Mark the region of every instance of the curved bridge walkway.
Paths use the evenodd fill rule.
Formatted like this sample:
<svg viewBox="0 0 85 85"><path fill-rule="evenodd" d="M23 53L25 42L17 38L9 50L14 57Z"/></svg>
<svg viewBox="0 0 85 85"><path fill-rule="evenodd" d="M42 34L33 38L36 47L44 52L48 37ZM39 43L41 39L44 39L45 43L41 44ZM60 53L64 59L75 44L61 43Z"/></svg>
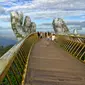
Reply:
<svg viewBox="0 0 85 85"><path fill-rule="evenodd" d="M25 83L25 85L85 85L85 64L81 62L72 56L67 52L62 49L58 44L57 42L57 44L51 41L47 41L46 39L41 39L40 41L36 43L32 51L29 62L26 78Z"/></svg>

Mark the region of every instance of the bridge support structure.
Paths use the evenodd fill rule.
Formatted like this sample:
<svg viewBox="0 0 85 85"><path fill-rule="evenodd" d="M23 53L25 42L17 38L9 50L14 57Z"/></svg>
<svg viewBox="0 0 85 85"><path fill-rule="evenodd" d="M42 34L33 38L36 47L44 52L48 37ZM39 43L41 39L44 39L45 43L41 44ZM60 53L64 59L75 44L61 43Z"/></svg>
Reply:
<svg viewBox="0 0 85 85"><path fill-rule="evenodd" d="M33 44L38 40L37 34L35 33L33 34L31 34L25 38L17 44L14 46L5 54L0 58L0 85L24 85L25 75L26 77L26 72L27 68L29 71L28 63L29 65L29 58ZM85 45L84 41L85 37L83 36L72 36L60 35L56 35L56 39L55 41L59 43L61 47L62 47L72 55L74 56L83 62L85 61Z"/></svg>

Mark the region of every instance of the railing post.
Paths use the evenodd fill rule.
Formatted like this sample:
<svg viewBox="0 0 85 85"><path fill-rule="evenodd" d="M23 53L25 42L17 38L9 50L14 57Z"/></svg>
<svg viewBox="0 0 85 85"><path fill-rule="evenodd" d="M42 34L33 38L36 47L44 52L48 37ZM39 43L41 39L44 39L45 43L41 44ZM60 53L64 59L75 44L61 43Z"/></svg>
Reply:
<svg viewBox="0 0 85 85"><path fill-rule="evenodd" d="M37 39L36 35L37 37L36 33L34 34L32 34L27 37L25 38L27 39L22 40L19 44L15 45L12 49L9 49L11 50L6 53L9 53L2 57L3 61L5 57L6 61L7 59L8 61L5 67L2 72L3 74L3 78L1 73L0 75L0 78L2 81L1 80L0 85L9 85L7 84L12 85L22 85L22 79L25 80L22 78L26 78L22 76L24 75L26 68L27 70L26 65L29 65L27 63L29 59L28 55L30 51L32 44L34 44ZM6 80L6 83L3 82Z"/></svg>
<svg viewBox="0 0 85 85"><path fill-rule="evenodd" d="M84 59L85 52L84 48L85 50L85 44L84 46L85 41L84 43L85 37L81 37L73 36L74 37L70 36L68 37L64 35L62 35L58 37L58 40L60 44L64 49L77 58L83 60L84 62L85 57ZM82 41L82 39L83 39L83 40Z"/></svg>

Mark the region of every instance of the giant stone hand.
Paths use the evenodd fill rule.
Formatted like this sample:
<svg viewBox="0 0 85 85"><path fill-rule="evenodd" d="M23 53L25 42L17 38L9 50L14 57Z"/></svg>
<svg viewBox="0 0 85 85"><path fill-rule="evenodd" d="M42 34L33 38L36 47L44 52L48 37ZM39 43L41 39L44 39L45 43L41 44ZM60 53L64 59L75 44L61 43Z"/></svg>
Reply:
<svg viewBox="0 0 85 85"><path fill-rule="evenodd" d="M52 23L54 31L56 32L54 33L63 33L61 34L68 32L69 32L69 30L66 25L64 21L60 18L56 19L54 19Z"/></svg>
<svg viewBox="0 0 85 85"><path fill-rule="evenodd" d="M30 17L28 16L25 17L24 24L23 23L23 13L21 12L22 13L15 12L11 12L11 25L14 32L18 40L21 40L22 39L31 33L35 32L36 30L36 24L32 22L31 21Z"/></svg>

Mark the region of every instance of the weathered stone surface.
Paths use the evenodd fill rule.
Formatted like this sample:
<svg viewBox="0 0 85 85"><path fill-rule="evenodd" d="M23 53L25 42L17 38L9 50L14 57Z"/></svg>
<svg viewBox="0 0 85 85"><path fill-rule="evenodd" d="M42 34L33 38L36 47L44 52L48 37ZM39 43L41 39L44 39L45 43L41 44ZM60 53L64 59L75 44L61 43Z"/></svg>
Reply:
<svg viewBox="0 0 85 85"><path fill-rule="evenodd" d="M36 24L32 22L31 21L30 17L28 16L26 16L24 21L23 20L23 13L21 11L20 13L16 12L11 12L11 25L14 32L18 40L20 40L25 37L29 34L36 31ZM22 23L24 22L24 24Z"/></svg>
<svg viewBox="0 0 85 85"><path fill-rule="evenodd" d="M54 19L52 23L54 31L56 32L54 33L64 33L69 32L69 30L66 25L64 21L62 20L64 19L59 18L58 19Z"/></svg>
<svg viewBox="0 0 85 85"><path fill-rule="evenodd" d="M22 39L24 36L22 33L23 33L22 28L22 24L21 26L22 20L21 21L22 17L23 16L20 16L18 12L11 12L11 25L14 32L18 40Z"/></svg>
<svg viewBox="0 0 85 85"><path fill-rule="evenodd" d="M31 20L29 16L26 16L24 22L24 26L28 26L28 28L31 24Z"/></svg>
<svg viewBox="0 0 85 85"><path fill-rule="evenodd" d="M24 24L23 29L26 34L30 33L30 28L31 30L30 26L31 28L31 21L30 17L26 16L24 22Z"/></svg>
<svg viewBox="0 0 85 85"><path fill-rule="evenodd" d="M31 22L31 32L36 32L36 26L35 22Z"/></svg>

